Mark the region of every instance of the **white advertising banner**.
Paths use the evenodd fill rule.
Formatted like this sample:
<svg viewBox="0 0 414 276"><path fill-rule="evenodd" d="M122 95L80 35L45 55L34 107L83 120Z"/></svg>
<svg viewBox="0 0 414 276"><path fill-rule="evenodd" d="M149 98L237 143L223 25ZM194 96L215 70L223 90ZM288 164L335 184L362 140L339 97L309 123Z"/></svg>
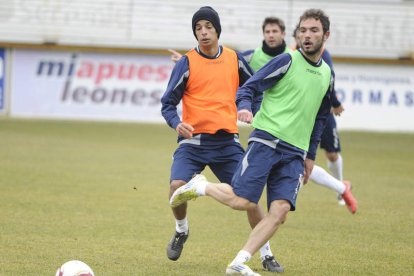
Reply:
<svg viewBox="0 0 414 276"><path fill-rule="evenodd" d="M128 55L58 52L23 50L13 50L13 59L11 89L11 115L23 117L59 118L80 119L117 120L152 122L164 122L160 110L161 106L160 100L166 88L173 66L169 56Z"/></svg>
<svg viewBox="0 0 414 276"><path fill-rule="evenodd" d="M338 98L342 103L345 109L344 113L340 117L336 117L339 129L384 131L414 132L414 66L380 65L367 65L334 63L336 78L336 89Z"/></svg>
<svg viewBox="0 0 414 276"><path fill-rule="evenodd" d="M14 50L12 62L11 97L11 116L53 118L107 120L118 120L148 122L165 122L160 113L160 99L167 86L173 65L168 56L127 55L57 52L26 50ZM335 63L336 87L338 97L345 107L345 111L337 120L339 129L356 130L395 131L414 132L414 66L382 65L370 65Z"/></svg>

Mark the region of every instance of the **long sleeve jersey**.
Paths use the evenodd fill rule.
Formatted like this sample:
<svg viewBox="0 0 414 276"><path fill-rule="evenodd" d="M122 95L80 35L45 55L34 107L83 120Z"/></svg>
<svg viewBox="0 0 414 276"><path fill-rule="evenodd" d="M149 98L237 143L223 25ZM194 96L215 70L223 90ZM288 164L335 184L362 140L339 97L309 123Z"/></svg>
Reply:
<svg viewBox="0 0 414 276"><path fill-rule="evenodd" d="M328 64L332 71L334 71L334 69L331 55L328 50L325 49L322 54L322 59ZM332 102L332 106L335 108L340 106L341 104L341 103L337 98L335 87L333 87Z"/></svg>

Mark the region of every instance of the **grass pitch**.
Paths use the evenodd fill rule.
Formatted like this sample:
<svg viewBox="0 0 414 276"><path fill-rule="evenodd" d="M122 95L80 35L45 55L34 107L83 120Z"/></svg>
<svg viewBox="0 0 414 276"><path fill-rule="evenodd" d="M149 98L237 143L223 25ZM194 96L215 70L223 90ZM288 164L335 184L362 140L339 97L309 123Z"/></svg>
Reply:
<svg viewBox="0 0 414 276"><path fill-rule="evenodd" d="M61 264L72 259L79 259L89 264L97 275L224 275L225 268L245 242L250 230L244 212L235 211L208 198L201 198L189 203L190 237L186 244L181 258L175 263L166 259L166 246L174 230L174 222L168 203L168 180L172 154L176 147L174 131L164 125L0 119L0 275L53 275ZM337 205L334 192L310 183L302 189L298 199L297 211L289 214L289 219L271 240L271 247L278 260L286 269L285 275L414 275L414 135L352 132L341 132L345 178L352 181L354 194L359 202L359 211L353 216L343 207ZM248 264L263 275L275 275L262 270L257 254ZM324 167L326 162L321 151L316 162ZM244 127L240 132L244 142L250 130ZM207 170L208 179L216 180Z"/></svg>

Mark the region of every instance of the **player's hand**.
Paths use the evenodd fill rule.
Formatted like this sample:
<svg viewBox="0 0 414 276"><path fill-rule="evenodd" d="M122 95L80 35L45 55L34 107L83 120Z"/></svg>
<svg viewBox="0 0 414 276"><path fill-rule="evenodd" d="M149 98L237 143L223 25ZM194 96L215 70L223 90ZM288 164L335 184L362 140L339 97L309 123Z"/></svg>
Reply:
<svg viewBox="0 0 414 276"><path fill-rule="evenodd" d="M243 110L238 111L237 116L238 116L238 120L242 122L250 124L251 123L253 119L253 115L252 112L246 109L241 109Z"/></svg>
<svg viewBox="0 0 414 276"><path fill-rule="evenodd" d="M337 116L340 116L343 111L344 111L344 107L341 105L337 107L333 107L332 110L333 114Z"/></svg>
<svg viewBox="0 0 414 276"><path fill-rule="evenodd" d="M308 181L314 166L314 160L309 159L305 159L305 169L304 173L303 184L307 184Z"/></svg>
<svg viewBox="0 0 414 276"><path fill-rule="evenodd" d="M171 54L171 60L175 63L182 57L182 56L183 55L178 52L172 49L168 49L168 50Z"/></svg>
<svg viewBox="0 0 414 276"><path fill-rule="evenodd" d="M194 129L191 125L183 122L179 124L178 124L176 128L177 134L187 139L192 137Z"/></svg>

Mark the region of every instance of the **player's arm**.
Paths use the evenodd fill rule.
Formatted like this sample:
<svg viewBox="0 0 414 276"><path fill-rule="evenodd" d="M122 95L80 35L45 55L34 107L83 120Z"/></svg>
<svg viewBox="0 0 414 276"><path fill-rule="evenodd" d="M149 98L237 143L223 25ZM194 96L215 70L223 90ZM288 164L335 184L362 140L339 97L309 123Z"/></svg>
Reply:
<svg viewBox="0 0 414 276"><path fill-rule="evenodd" d="M253 56L255 50L253 49L249 50L241 52L240 51L240 55L246 60L246 62L250 64L252 56Z"/></svg>
<svg viewBox="0 0 414 276"><path fill-rule="evenodd" d="M333 115L340 116L344 110L344 108L341 104L339 107L333 108L332 107L332 112L335 114Z"/></svg>
<svg viewBox="0 0 414 276"><path fill-rule="evenodd" d="M338 99L336 93L335 87L333 87L332 104L332 111L335 115L340 116L340 115L344 110L344 109L341 103ZM331 69L333 72L334 70L334 68L332 58L328 50L326 49L323 51L322 58L328 65Z"/></svg>
<svg viewBox="0 0 414 276"><path fill-rule="evenodd" d="M172 60L175 64L183 55L182 54L172 49L168 49L168 50L171 54L171 62Z"/></svg>
<svg viewBox="0 0 414 276"><path fill-rule="evenodd" d="M241 86L253 75L253 71L252 69L241 53L237 52L236 51L237 54L239 70L239 86ZM250 123L252 119L253 116L250 111L244 110L240 112L238 112L238 119L243 122Z"/></svg>
<svg viewBox="0 0 414 276"><path fill-rule="evenodd" d="M263 91L267 90L276 84L286 73L290 67L291 61L291 56L288 54L283 54L273 59L264 66L253 75L243 86L238 89L236 101L238 108L239 113L243 113L244 115L248 112L257 111L260 106L260 101L255 101L255 99L261 99L263 96Z"/></svg>
<svg viewBox="0 0 414 276"><path fill-rule="evenodd" d="M336 92L335 87L333 87L332 96L332 113L337 116L340 116L343 111L344 111L344 107L343 107L341 102L338 100Z"/></svg>
<svg viewBox="0 0 414 276"><path fill-rule="evenodd" d="M252 103L252 110L253 111L249 112L247 110L242 112L246 112L246 114L252 113L253 117L255 117L254 116L260 108L263 97L262 95L257 95L253 98ZM242 57L246 60L246 62L250 65L255 49L251 49L243 52L241 52ZM253 67L252 69L253 73L254 73ZM245 116L241 116L242 119Z"/></svg>
<svg viewBox="0 0 414 276"><path fill-rule="evenodd" d="M242 53L236 52L238 61L239 82L239 86L241 86L246 83L246 81L250 78L251 78L254 73L252 69L248 63L241 54Z"/></svg>
<svg viewBox="0 0 414 276"><path fill-rule="evenodd" d="M179 60L174 67L168 84L165 92L161 99L161 105L162 103L161 111L162 115L170 127L177 130L177 126L182 122L178 114L177 110L177 106L180 102L183 96L189 75L189 71L188 58L185 56Z"/></svg>
<svg viewBox="0 0 414 276"><path fill-rule="evenodd" d="M175 128L175 129L180 137L181 136L185 138L191 138L193 133L194 129L190 124L183 122L179 122ZM176 63L181 59L183 55L180 53L172 49L168 49L168 50L171 54L171 62L172 60L175 64ZM188 66L188 61L187 64Z"/></svg>

